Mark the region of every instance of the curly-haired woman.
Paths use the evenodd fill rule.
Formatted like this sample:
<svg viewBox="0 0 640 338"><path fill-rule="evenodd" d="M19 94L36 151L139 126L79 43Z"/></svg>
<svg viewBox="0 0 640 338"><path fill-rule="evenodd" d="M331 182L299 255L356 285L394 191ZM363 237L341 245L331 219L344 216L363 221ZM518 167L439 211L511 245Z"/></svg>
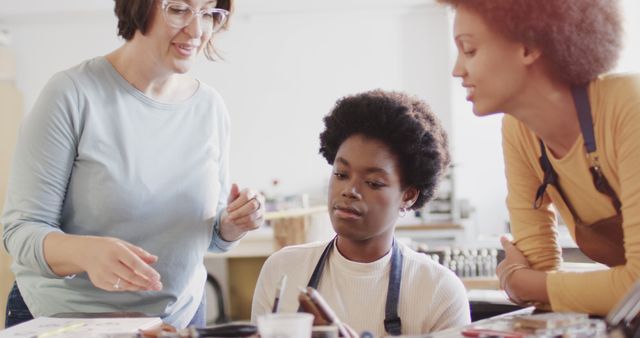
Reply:
<svg viewBox="0 0 640 338"><path fill-rule="evenodd" d="M460 78L476 115L483 116L503 112L503 146L508 186L507 202L514 242L501 238L507 257L496 269L502 285L516 303L548 303L554 311L575 311L605 315L640 277L640 120L640 77L632 75L603 75L616 63L621 45L622 26L619 5L616 0L554 0L542 1L520 0L438 0L455 8L454 37L459 53L452 74ZM558 271L562 260L558 237L556 216L552 204L566 222L580 249L593 260L609 265L608 269L584 273Z"/></svg>
<svg viewBox="0 0 640 338"><path fill-rule="evenodd" d="M320 136L320 152L333 167L331 179L329 183L328 206L331 221L337 236L328 243L314 243L284 248L270 257L263 267L255 290L252 313L253 319L270 311L278 280L286 273L290 287L286 290L280 304L283 312L295 312L298 308L296 286L307 285L316 287L343 321L358 332L371 331L376 337L388 334L421 334L469 323L469 306L463 285L452 273L422 254L418 254L394 239L394 228L399 215L410 209L420 208L431 198L442 173L449 164L446 135L429 107L421 101L400 93L377 90L340 99L324 121L326 129ZM393 310L385 316L385 308ZM393 302L394 292L400 295Z"/></svg>

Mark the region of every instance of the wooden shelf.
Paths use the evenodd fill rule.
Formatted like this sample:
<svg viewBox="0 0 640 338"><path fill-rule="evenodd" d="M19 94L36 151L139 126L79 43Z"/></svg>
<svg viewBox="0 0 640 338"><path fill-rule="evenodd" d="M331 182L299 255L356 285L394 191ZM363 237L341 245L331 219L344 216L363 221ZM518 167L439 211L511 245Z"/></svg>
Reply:
<svg viewBox="0 0 640 338"><path fill-rule="evenodd" d="M464 226L460 223L446 222L441 223L432 223L410 224L401 224L396 226L396 231L418 231L427 230L425 231L432 230L463 230Z"/></svg>
<svg viewBox="0 0 640 338"><path fill-rule="evenodd" d="M488 290L500 290L499 279L495 276L490 277L465 277L461 278L461 279L467 290L475 289Z"/></svg>
<svg viewBox="0 0 640 338"><path fill-rule="evenodd" d="M288 218L292 218L308 216L314 214L323 212L327 212L327 205L322 205L320 206L316 206L307 208L291 209L290 210L274 211L265 213L265 220L272 220Z"/></svg>

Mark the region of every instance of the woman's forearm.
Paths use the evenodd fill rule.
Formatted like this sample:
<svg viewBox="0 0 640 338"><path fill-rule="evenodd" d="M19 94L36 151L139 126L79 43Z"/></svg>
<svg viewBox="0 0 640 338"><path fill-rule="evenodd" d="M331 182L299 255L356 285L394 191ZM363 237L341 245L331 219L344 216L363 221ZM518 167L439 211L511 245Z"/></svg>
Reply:
<svg viewBox="0 0 640 338"><path fill-rule="evenodd" d="M153 290L157 291L162 289L161 276L151 265L157 262L158 257L137 246L122 240L110 237L70 235L62 233L51 233L44 238L44 254L46 262L54 273L59 276L67 276L79 273L86 272L93 284L98 287L108 291L144 291Z"/></svg>
<svg viewBox="0 0 640 338"><path fill-rule="evenodd" d="M520 269L522 270L515 271L510 278L509 282L509 286L515 294L521 299L525 301L537 302L547 304L550 302L546 285L546 279L547 273L531 269Z"/></svg>
<svg viewBox="0 0 640 338"><path fill-rule="evenodd" d="M87 256L83 248L86 247L86 242L90 240L90 237L84 236L71 235L57 232L53 232L44 237L43 249L45 260L53 272L59 276L67 276L83 272L85 271L82 259Z"/></svg>

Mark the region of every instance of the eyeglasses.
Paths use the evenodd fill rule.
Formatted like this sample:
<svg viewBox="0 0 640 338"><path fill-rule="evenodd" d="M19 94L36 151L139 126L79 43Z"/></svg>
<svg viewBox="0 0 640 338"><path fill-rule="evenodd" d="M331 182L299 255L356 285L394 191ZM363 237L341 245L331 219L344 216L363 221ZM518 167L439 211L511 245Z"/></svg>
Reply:
<svg viewBox="0 0 640 338"><path fill-rule="evenodd" d="M165 20L170 25L175 28L183 28L190 24L196 16L200 16L203 32L212 34L220 30L224 25L227 19L229 13L227 10L213 7L204 8L197 11L187 4L179 1L172 1L162 0L162 7Z"/></svg>

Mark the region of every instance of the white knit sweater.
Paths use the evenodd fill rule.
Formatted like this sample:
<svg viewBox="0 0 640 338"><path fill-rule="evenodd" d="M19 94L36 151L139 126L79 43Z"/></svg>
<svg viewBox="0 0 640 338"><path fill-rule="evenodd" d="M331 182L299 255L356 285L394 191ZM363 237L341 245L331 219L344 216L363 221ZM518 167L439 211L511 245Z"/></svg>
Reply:
<svg viewBox="0 0 640 338"><path fill-rule="evenodd" d="M402 318L402 335L429 333L470 323L469 304L463 284L453 273L425 256L412 250L399 242L404 257L398 314ZM383 321L389 276L391 252L375 262L367 263L359 263L348 260L334 247L325 266L318 289L340 319L360 333L366 330L371 332L377 337L385 336ZM280 312L296 312L299 306L297 298L300 287L305 287L327 243L315 243L286 247L269 257L262 268L254 294L252 310L252 322L260 315L271 311L278 283L283 274L287 274L287 285L280 303Z"/></svg>

